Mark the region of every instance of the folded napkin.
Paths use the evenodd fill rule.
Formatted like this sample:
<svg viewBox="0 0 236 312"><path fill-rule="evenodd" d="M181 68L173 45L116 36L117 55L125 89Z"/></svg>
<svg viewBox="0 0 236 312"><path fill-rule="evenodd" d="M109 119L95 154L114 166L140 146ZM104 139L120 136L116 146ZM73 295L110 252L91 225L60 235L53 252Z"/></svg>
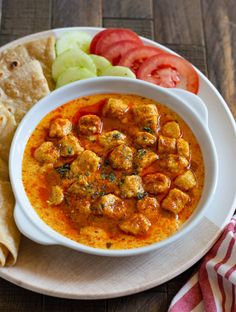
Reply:
<svg viewBox="0 0 236 312"><path fill-rule="evenodd" d="M188 312L192 311L197 312L216 312L220 311L225 312L236 312L236 214L230 222L219 239L203 259L200 265L199 271L184 285L173 299L169 308L168 312Z"/></svg>

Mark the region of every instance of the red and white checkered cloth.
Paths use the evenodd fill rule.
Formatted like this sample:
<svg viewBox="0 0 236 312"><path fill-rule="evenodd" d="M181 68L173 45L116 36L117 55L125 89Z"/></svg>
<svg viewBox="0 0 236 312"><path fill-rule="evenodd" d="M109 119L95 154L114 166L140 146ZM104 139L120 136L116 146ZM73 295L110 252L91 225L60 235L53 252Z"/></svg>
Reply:
<svg viewBox="0 0 236 312"><path fill-rule="evenodd" d="M230 222L219 239L203 259L200 265L199 271L183 286L173 299L169 308L168 312L191 312L189 311L198 312L236 312L236 214Z"/></svg>

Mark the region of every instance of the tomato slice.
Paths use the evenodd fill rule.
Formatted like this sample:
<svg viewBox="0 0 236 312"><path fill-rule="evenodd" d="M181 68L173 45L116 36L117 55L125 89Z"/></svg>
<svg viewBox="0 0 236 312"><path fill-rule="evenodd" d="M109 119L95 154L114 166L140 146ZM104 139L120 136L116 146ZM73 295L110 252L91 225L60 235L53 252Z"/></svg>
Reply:
<svg viewBox="0 0 236 312"><path fill-rule="evenodd" d="M101 38L106 34L114 30L115 29L110 28L112 29L106 29L102 31L101 31L94 36L91 42L90 47L90 52L91 54L95 54L96 47L97 43L100 39Z"/></svg>
<svg viewBox="0 0 236 312"><path fill-rule="evenodd" d="M141 44L139 42L130 40L123 40L113 43L107 47L107 50L103 54L102 56L108 59L113 65L117 65L124 54L128 52L130 50L139 47Z"/></svg>
<svg viewBox="0 0 236 312"><path fill-rule="evenodd" d="M157 48L148 46L144 46L136 48L129 50L129 51L123 55L119 63L119 65L129 67L136 75L139 68L145 60L149 58L154 55L161 54L159 53L164 53L163 51Z"/></svg>
<svg viewBox="0 0 236 312"><path fill-rule="evenodd" d="M174 55L168 54L162 54L153 56L145 61L139 69L137 73L137 78L150 82L163 87L170 88L175 88L175 87L184 89L196 94L198 92L199 84L199 79L198 75L192 65L186 60L180 57Z"/></svg>
<svg viewBox="0 0 236 312"><path fill-rule="evenodd" d="M141 46L142 42L141 40L136 33L128 29L113 29L108 32L108 31L101 36L96 45L95 54L99 55L103 55L108 47L109 46L113 43L116 42L123 40L131 40L136 42L140 44Z"/></svg>

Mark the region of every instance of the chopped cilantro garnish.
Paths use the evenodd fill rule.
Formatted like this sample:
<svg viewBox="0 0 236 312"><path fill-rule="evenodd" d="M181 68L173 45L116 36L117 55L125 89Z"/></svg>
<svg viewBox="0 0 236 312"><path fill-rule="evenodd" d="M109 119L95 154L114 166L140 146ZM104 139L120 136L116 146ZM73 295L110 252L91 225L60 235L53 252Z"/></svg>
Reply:
<svg viewBox="0 0 236 312"><path fill-rule="evenodd" d="M70 164L64 164L63 166L55 168L55 170L59 173L61 177L64 177L66 173L70 171Z"/></svg>
<svg viewBox="0 0 236 312"><path fill-rule="evenodd" d="M73 151L72 147L68 147L67 150L68 154L71 155Z"/></svg>
<svg viewBox="0 0 236 312"><path fill-rule="evenodd" d="M137 153L137 155L140 159L141 158L148 152L144 149L139 149Z"/></svg>
<svg viewBox="0 0 236 312"><path fill-rule="evenodd" d="M122 135L118 132L115 133L111 136L115 139L119 139L121 136Z"/></svg>
<svg viewBox="0 0 236 312"><path fill-rule="evenodd" d="M143 193L138 192L137 194L137 198L140 200L144 198L145 194Z"/></svg>
<svg viewBox="0 0 236 312"><path fill-rule="evenodd" d="M108 180L111 182L115 182L114 181L116 178L115 174L112 172L110 172L108 176Z"/></svg>
<svg viewBox="0 0 236 312"><path fill-rule="evenodd" d="M153 134L155 132L149 127L145 126L144 125L143 130L149 133Z"/></svg>
<svg viewBox="0 0 236 312"><path fill-rule="evenodd" d="M101 177L104 181L107 177L107 174L105 173L101 173Z"/></svg>

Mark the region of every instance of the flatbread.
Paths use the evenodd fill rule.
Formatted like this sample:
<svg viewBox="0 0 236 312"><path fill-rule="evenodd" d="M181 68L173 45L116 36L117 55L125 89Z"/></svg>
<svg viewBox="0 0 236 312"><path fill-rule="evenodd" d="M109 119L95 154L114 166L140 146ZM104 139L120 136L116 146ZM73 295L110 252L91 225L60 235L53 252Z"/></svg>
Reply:
<svg viewBox="0 0 236 312"><path fill-rule="evenodd" d="M14 48L3 51L0 55L0 80L7 78L11 74L20 67L34 60L38 60L42 67L43 71L48 83L50 90L54 90L55 84L52 78L51 72L52 64L56 56L55 53L55 40L56 40L54 36L49 36L44 38L39 39L17 46Z"/></svg>
<svg viewBox="0 0 236 312"><path fill-rule="evenodd" d="M6 78L0 81L0 92L1 96L0 99L4 106L13 113L17 124L21 120L24 114L39 100L50 92L47 81L43 73L41 65L39 61L34 60L22 66L17 69L10 75Z"/></svg>
<svg viewBox="0 0 236 312"><path fill-rule="evenodd" d="M8 110L4 105L5 104L0 103L0 160L7 162L9 157L10 146L12 141L13 136L16 128L16 123L14 115L10 112ZM3 164L1 166L0 172L1 174L1 170L5 170L2 168ZM1 175L0 173L0 178L2 178Z"/></svg>
<svg viewBox="0 0 236 312"><path fill-rule="evenodd" d="M13 194L11 188L10 182L4 182L0 181L0 266L9 265L14 265L17 257L20 240L20 234L15 224L13 216L13 211L15 202Z"/></svg>
<svg viewBox="0 0 236 312"><path fill-rule="evenodd" d="M53 90L55 87L55 83L52 78L52 72L51 74L52 64L53 62L56 57L55 50L55 41L56 41L54 36L51 36L44 38L33 41L30 42L25 44L25 46L31 58L34 59L38 60L41 64L43 71L48 83L50 90Z"/></svg>
<svg viewBox="0 0 236 312"><path fill-rule="evenodd" d="M10 147L14 133L18 124L26 112L38 101L50 92L48 84L43 72L40 61L28 59L28 61L10 72L6 67L2 66L3 74L0 78L0 265L13 265L16 261L20 239L20 233L15 224L13 215L14 203L14 196L12 192L10 182L6 180L9 178L8 173L8 160ZM26 60L27 58L24 48L14 50L19 52L18 60Z"/></svg>

